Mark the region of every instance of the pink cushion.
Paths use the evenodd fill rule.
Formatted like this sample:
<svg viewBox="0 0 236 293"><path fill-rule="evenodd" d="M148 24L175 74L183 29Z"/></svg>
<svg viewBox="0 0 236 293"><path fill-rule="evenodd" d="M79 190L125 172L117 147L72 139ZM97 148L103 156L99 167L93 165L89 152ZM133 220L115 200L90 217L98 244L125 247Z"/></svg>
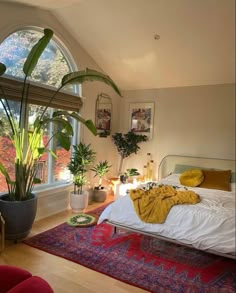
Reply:
<svg viewBox="0 0 236 293"><path fill-rule="evenodd" d="M19 283L31 277L33 275L27 271L17 267L4 265L0 265L0 293L4 293L8 291Z"/></svg>
<svg viewBox="0 0 236 293"><path fill-rule="evenodd" d="M24 281L20 283L15 287L8 291L7 293L53 293L53 291L52 289L46 281L41 278L37 276L32 276L34 277L29 278Z"/></svg>

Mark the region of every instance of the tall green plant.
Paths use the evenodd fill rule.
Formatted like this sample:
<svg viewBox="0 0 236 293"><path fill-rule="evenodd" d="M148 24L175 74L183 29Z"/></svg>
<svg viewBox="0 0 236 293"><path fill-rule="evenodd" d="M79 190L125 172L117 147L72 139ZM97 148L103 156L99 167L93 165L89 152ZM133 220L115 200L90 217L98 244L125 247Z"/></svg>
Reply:
<svg viewBox="0 0 236 293"><path fill-rule="evenodd" d="M23 67L24 77L22 89L19 114L17 120L15 117L5 94L3 87L0 86L0 100L12 132L7 133L16 151L15 160L15 179L12 178L4 166L0 161L0 171L5 177L8 189L9 200L14 201L20 201L30 199L34 184L40 181L36 178L37 168L37 163L44 152L49 152L56 156L49 148L49 143L53 137L56 137L61 146L66 150L70 150L70 139L73 134L73 130L69 120L72 117L83 124L96 136L96 128L91 120L86 120L80 116L77 112L59 111L55 111L52 117L47 117L46 112L59 91L65 86L69 84L81 84L87 81L98 81L103 82L111 86L118 95L121 95L118 88L109 76L94 70L89 69L68 73L62 79L60 87L57 89L49 100L41 115L34 120L33 129L28 130L26 118L25 114L28 106L29 92L30 85L28 80L35 68L39 59L53 36L53 31L49 29L44 29L44 35L33 47L28 55ZM44 146L42 141L43 130L48 123L56 124L58 130L53 134ZM0 76L4 74L6 70L6 66L0 62ZM2 120L0 126L3 126Z"/></svg>
<svg viewBox="0 0 236 293"><path fill-rule="evenodd" d="M74 193L78 193L78 194L82 193L83 184L84 185L85 185L87 181L85 175L88 170L89 166L94 162L95 158L95 152L91 149L91 145L90 144L86 145L86 144L81 143L73 146L73 152L71 160L69 164L68 163L68 168L72 174L74 178L73 177L74 187Z"/></svg>
<svg viewBox="0 0 236 293"><path fill-rule="evenodd" d="M145 135L138 135L131 131L125 134L120 133L116 133L113 135L112 136L112 140L114 143L117 149L117 150L121 157L120 162L118 173L121 174L123 162L124 159L134 153L136 154L140 148L138 144L142 142L144 142L148 140L148 137Z"/></svg>

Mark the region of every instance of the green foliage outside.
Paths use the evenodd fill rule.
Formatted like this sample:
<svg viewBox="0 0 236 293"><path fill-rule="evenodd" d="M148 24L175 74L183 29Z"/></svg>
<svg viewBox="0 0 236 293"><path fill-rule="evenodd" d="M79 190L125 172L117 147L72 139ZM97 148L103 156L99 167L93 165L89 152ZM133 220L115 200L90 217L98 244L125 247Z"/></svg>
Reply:
<svg viewBox="0 0 236 293"><path fill-rule="evenodd" d="M5 64L7 68L6 74L17 77L24 78L24 74L22 70L25 61L28 55L32 48L38 41L43 35L43 33L32 30L22 30L14 33L7 38L1 43L0 47L1 53L0 58L0 62ZM70 69L68 64L65 58L57 47L57 46L52 40L45 49L40 58L37 65L31 75L29 79L35 81L39 82L46 85L50 85L55 87L59 87L62 77L67 73L69 73ZM73 86L70 84L70 90L73 90Z"/></svg>
<svg viewBox="0 0 236 293"><path fill-rule="evenodd" d="M3 41L0 45L0 62L4 64L7 68L5 73L10 76L21 78L24 78L24 73L22 69L25 61L31 49L43 35L44 33L33 30L21 30L12 34ZM29 79L30 80L54 87L59 87L62 77L67 73L69 73L70 69L66 59L53 41L51 41L45 49ZM3 136L10 132L11 130L4 110L0 103L0 118L5 128L0 128L0 135ZM15 119L18 119L20 108L20 103L9 101ZM31 105L29 115L31 115L32 110L39 115L44 109L44 107L39 105ZM74 93L74 86L68 85L65 89ZM29 120L29 128L32 128L32 124Z"/></svg>

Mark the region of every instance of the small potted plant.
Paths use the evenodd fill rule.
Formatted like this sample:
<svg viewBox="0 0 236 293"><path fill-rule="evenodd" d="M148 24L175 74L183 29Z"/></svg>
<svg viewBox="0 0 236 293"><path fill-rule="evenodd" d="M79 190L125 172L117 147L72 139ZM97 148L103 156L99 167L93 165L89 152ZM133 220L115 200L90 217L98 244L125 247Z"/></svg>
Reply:
<svg viewBox="0 0 236 293"><path fill-rule="evenodd" d="M81 143L73 146L73 154L70 163L68 164L68 168L74 177L73 176L74 190L70 195L70 204L73 212L77 212L82 210L86 208L88 204L88 190L83 190L83 186L87 183L86 173L89 169L89 167L93 162L95 158L95 152L91 148L90 144L86 145L86 144Z"/></svg>
<svg viewBox="0 0 236 293"><path fill-rule="evenodd" d="M107 191L105 187L103 186L102 185L102 179L104 176L109 170L111 166L112 165L109 165L107 160L103 161L101 161L94 166L91 170L95 172L95 173L94 177L98 176L99 178L99 184L94 189L94 200L97 202L104 202L106 199Z"/></svg>
<svg viewBox="0 0 236 293"><path fill-rule="evenodd" d="M136 168L131 168L129 169L126 170L127 177L128 175L128 180L130 180L132 184L134 180L134 179L138 177L140 174Z"/></svg>
<svg viewBox="0 0 236 293"><path fill-rule="evenodd" d="M121 173L120 177L120 181L123 183L127 183L127 181L131 181L133 182L134 177L136 177L140 175L140 174L136 168L129 168L131 169L127 169L126 172L122 173Z"/></svg>

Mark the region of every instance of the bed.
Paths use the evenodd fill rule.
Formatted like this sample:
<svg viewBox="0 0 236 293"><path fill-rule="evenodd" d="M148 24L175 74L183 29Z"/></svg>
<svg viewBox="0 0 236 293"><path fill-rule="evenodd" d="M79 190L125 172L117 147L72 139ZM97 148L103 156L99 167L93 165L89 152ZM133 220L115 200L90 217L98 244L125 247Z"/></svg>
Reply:
<svg viewBox="0 0 236 293"><path fill-rule="evenodd" d="M158 224L146 223L140 220L134 209L132 200L128 194L121 197L107 207L99 217L98 224L105 222L116 227L148 235L176 243L202 250L219 255L236 259L235 237L236 233L235 228L235 221L236 217L235 212L235 161L233 160L180 156L173 155L167 156L162 160L158 169L158 183L166 185L178 186L178 188L185 188L180 183L179 178L181 173L188 169L200 168L206 170L210 169L219 170L231 170L231 174L230 191L200 187L188 187L188 189L196 192L201 197L201 202L193 205L176 205L172 207L164 223Z"/></svg>

